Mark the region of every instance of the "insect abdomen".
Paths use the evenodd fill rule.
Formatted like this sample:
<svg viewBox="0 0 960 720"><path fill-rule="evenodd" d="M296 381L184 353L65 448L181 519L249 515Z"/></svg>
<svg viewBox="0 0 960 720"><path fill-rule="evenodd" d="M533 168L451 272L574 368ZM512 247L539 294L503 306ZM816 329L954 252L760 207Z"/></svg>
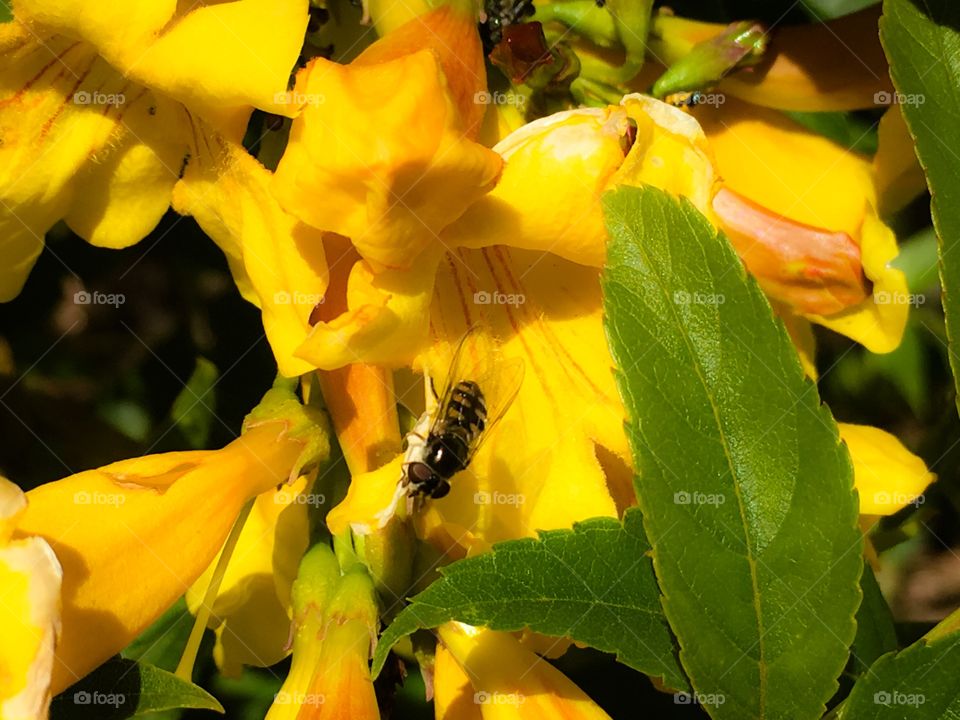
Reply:
<svg viewBox="0 0 960 720"><path fill-rule="evenodd" d="M486 422L486 407L483 393L474 381L459 381L451 392L451 398L446 409L445 423L463 428L471 435L476 435L484 430Z"/></svg>

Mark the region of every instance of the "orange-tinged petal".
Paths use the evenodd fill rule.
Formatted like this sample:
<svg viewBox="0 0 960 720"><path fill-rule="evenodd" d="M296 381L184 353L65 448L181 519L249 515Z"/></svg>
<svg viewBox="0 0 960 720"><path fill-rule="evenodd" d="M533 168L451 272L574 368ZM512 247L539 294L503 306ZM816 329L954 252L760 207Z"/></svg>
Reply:
<svg viewBox="0 0 960 720"><path fill-rule="evenodd" d="M713 198L713 208L728 237L749 271L754 275L767 295L803 313L826 315L837 313L864 301L870 295L861 263L860 246L845 232L832 232L798 223L758 205L729 188L721 188Z"/></svg>
<svg viewBox="0 0 960 720"><path fill-rule="evenodd" d="M389 267L410 268L424 249L438 243L437 234L494 185L502 162L497 154L464 137L465 128L435 52L423 50L378 64L343 66L318 58L299 74L294 93L309 102L294 123L289 144L276 173L276 193L286 208L313 226L350 237L360 254L370 262Z"/></svg>
<svg viewBox="0 0 960 720"><path fill-rule="evenodd" d="M422 13L385 33L381 39L364 50L354 61L354 65L374 65L427 48L436 53L453 100L459 111L466 136L475 140L478 136L487 105L479 101L478 94L488 90L484 55L476 23L476 8L468 2L447 2L434 9Z"/></svg>
<svg viewBox="0 0 960 720"><path fill-rule="evenodd" d="M889 352L899 345L905 325L910 301L904 275L891 265L898 252L895 235L877 217L872 168L867 160L798 125L779 113L730 100L722 108L698 107L693 110L706 132L725 186L757 204L790 220L830 233L845 233L859 245L863 273L872 285L872 294L862 301L840 312L829 314L808 312L805 316L811 320L850 337L874 352Z"/></svg>
<svg viewBox="0 0 960 720"><path fill-rule="evenodd" d="M839 423L840 436L846 444L852 459L855 475L855 484L860 498L860 512L864 515L890 515L909 504L919 504L923 502L923 492L937 477L929 471L922 459L913 454L894 436L875 427L843 423Z"/></svg>
<svg viewBox="0 0 960 720"><path fill-rule="evenodd" d="M123 461L41 486L28 493L28 506L17 524L18 537L38 536L47 540L63 566L63 633L53 673L53 692L58 693L127 645L181 595L207 567L220 548L245 500L287 480L305 445L286 431L286 423L275 422L253 428L222 450L205 453L172 453L147 463L141 460ZM147 477L137 474L149 469Z"/></svg>
<svg viewBox="0 0 960 720"><path fill-rule="evenodd" d="M431 248L424 252L411 268L377 271L365 260L356 261L350 270L346 294L347 311L327 321L317 323L301 346L296 351L297 357L320 369L331 370L359 362L390 365L409 364L415 356L418 345L426 337L436 268L441 253Z"/></svg>

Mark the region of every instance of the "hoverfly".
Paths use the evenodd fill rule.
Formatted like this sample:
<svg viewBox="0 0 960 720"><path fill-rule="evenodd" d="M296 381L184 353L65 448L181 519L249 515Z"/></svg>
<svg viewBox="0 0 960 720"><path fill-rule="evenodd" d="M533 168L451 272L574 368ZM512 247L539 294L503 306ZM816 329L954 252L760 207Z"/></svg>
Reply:
<svg viewBox="0 0 960 720"><path fill-rule="evenodd" d="M503 416L516 396L522 382L524 366L521 358L502 360L497 349L483 342L483 334L477 332L478 326L472 326L457 344L441 393L437 394L431 378L431 387L434 402L420 417L413 429L406 437L407 446L404 458L402 484L411 499L421 496L439 499L449 493L451 477L467 468L491 430Z"/></svg>

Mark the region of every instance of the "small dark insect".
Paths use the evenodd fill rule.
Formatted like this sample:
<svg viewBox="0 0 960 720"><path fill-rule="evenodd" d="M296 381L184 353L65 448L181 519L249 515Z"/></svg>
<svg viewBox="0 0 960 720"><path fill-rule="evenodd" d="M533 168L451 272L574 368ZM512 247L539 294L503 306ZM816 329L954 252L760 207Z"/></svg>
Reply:
<svg viewBox="0 0 960 720"><path fill-rule="evenodd" d="M438 396L436 407L422 414L412 432L408 435L402 483L411 497L422 496L438 499L448 494L452 477L467 468L488 432L503 416L519 389L523 373L523 363L518 359L501 363L492 358L472 356L464 349L475 329L471 329L462 338L456 350L443 392ZM483 368L488 363L489 371Z"/></svg>
<svg viewBox="0 0 960 720"><path fill-rule="evenodd" d="M486 0L484 7L485 20L479 24L479 28L485 54L489 54L501 41L503 28L521 22L525 18L533 15L535 11L533 0Z"/></svg>

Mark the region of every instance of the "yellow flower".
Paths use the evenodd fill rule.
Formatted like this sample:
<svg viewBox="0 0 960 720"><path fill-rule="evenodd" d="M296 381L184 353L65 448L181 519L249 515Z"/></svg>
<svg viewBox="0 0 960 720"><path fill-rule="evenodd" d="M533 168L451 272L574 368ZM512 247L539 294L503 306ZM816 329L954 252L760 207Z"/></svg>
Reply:
<svg viewBox="0 0 960 720"><path fill-rule="evenodd" d="M336 720L379 720L379 711L369 669L369 659L377 625L377 610L372 582L364 569L358 565L341 576L337 561L328 546L322 544L313 547L304 557L293 590L294 623L293 658L291 668L267 716L267 720L284 720L288 718Z"/></svg>
<svg viewBox="0 0 960 720"><path fill-rule="evenodd" d="M417 518L419 533L454 558L484 550L493 542L533 534L535 530L569 526L575 520L598 515L612 516L632 501L630 460L622 430L623 411L613 384L602 326L598 268L586 264L592 247L579 229L596 227L596 198L605 183L649 181L710 204L714 179L704 138L693 120L676 109L649 99L629 99L624 106L637 128L634 143L618 144L633 131L630 122L617 123L616 109L561 115L560 120L539 123L541 134L594 134L594 139L571 144L573 151L597 155L569 163L571 176L589 167L600 174L593 186L589 178L572 183L549 140L526 130L523 142L503 141L511 150L502 180L518 194L531 186L510 175L515 169L547 197L557 197L564 210L575 203L581 214L560 212L560 223L542 212L544 200L532 200L531 217L522 217L526 195L498 198L496 190L477 204L488 204L494 214L505 205L521 232L505 236L497 223L484 226L472 208L443 235L453 241L463 221L463 238L482 249L450 252L438 265L429 308L415 310L430 322L431 341L418 347L409 335L396 356L371 353L371 345L330 343L331 353L325 356L312 337L300 352L312 362L334 364L344 356L398 365L415 352L415 365L439 383L444 378L453 346L468 327L478 323L489 335L476 341L496 345L505 358L522 357L528 372L511 410L488 438L467 470L459 474L447 499L427 505ZM327 516L332 531L374 532L384 527L397 508L396 483L402 472L402 456L354 476L345 501ZM810 339L808 329L793 322L792 333L803 348ZM535 159L522 157L539 151L548 173L538 173ZM421 301L411 296L393 302L420 309ZM630 147L618 166L612 149ZM681 162L691 177L671 169ZM485 239L476 227L489 227L491 234ZM493 492L506 501L493 506ZM371 337L383 327L369 327ZM602 247L605 234L593 240ZM482 345L472 354L485 355Z"/></svg>
<svg viewBox="0 0 960 720"><path fill-rule="evenodd" d="M534 535L537 529L562 528L589 516L616 516L633 498L629 453L623 431L623 410L615 388L603 328L599 277L605 239L598 198L605 188L620 182L650 182L690 197L707 211L714 176L697 123L679 110L648 98L630 97L621 107L561 114L500 143L507 160L502 185L514 190L479 201L495 215L504 208L502 218L486 224L485 214L474 210L442 234L449 243L478 246L445 254L424 281L430 293L423 299L424 286L402 299L392 299L398 309L405 301L420 322L430 321L430 338L407 335L393 358L382 352L388 343L366 346L349 338L321 347L314 343L320 323L301 353L321 367L351 356L370 362L402 363L408 357L439 385L444 380L453 348L469 326L480 325L471 354L482 356L494 345L506 360L522 357L527 373L509 413L489 436L468 469L457 477L448 498L430 505L418 518L420 534L454 557L483 550L499 540ZM335 534L351 526L364 533L383 527L392 514L402 458L353 478L346 501L332 511L327 522ZM553 134L576 139L565 156L562 144L549 139ZM513 218L521 231L505 235L501 231L507 218ZM551 199L562 209L557 218L544 211ZM489 228L489 235L478 234L476 227Z"/></svg>
<svg viewBox="0 0 960 720"><path fill-rule="evenodd" d="M776 112L730 99L720 107L700 106L693 111L707 135L726 191L717 194L713 204L720 226L726 230L748 266L768 292L794 313L852 338L874 352L889 352L898 346L906 324L909 300L904 274L890 265L898 252L895 236L878 217L872 167L866 159L802 128Z"/></svg>
<svg viewBox="0 0 960 720"><path fill-rule="evenodd" d="M868 426L839 423L840 434L851 455L855 473L855 484L860 498L860 512L864 515L890 515L911 504L916 505L923 503L923 492L937 477L927 469L922 459L910 453L896 437L877 428Z"/></svg>
<svg viewBox="0 0 960 720"><path fill-rule="evenodd" d="M0 717L21 720L46 718L51 696L50 678L54 663L54 651L61 625L60 600L62 573L60 564L47 542L39 537L14 538L18 523L27 506L27 499L18 487L0 476L0 624L3 628L4 640L0 647Z"/></svg>
<svg viewBox="0 0 960 720"><path fill-rule="evenodd" d="M494 185L500 170L500 156L470 139L478 134L484 106L476 102L474 93L486 88L477 29L468 15L446 5L413 19L373 45L347 66L317 58L299 74L293 95L306 105L294 123L289 144L274 177L276 193L284 206L313 227L348 236L362 257L376 267L409 268L418 254L437 241L437 234Z"/></svg>
<svg viewBox="0 0 960 720"><path fill-rule="evenodd" d="M130 7L78 0L51 3L39 0L18 0L13 21L0 26L0 270L0 302L16 297L43 246L43 235L61 218L78 234L97 246L120 248L137 242L153 229L166 210L186 161L216 135L238 143L253 107L289 114L285 93L289 74L298 55L307 21L307 0L246 0L195 7L153 0Z"/></svg>
<svg viewBox="0 0 960 720"><path fill-rule="evenodd" d="M300 466L326 454L325 437L307 426L298 427L287 421L252 420L243 435L221 450L169 453L125 460L38 487L27 494L28 505L18 519L15 538L41 537L51 546L63 568L63 628L52 673L52 692L60 692L126 646L182 595L215 558L244 502L294 477Z"/></svg>
<svg viewBox="0 0 960 720"><path fill-rule="evenodd" d="M440 720L465 720L475 718L487 720L609 720L609 716L578 687L551 664L521 644L513 635L473 627L459 623L447 623L438 629L439 639L435 671L436 701L436 717Z"/></svg>

